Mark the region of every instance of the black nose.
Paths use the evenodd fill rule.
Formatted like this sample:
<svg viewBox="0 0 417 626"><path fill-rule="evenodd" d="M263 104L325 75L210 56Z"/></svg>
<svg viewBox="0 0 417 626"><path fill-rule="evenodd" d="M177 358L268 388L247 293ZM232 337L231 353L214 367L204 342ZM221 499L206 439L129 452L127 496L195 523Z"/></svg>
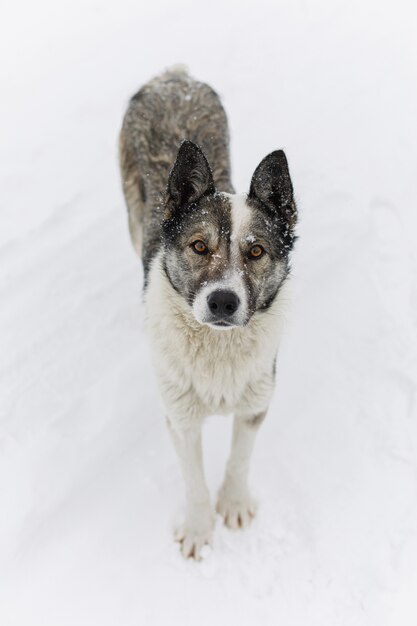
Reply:
<svg viewBox="0 0 417 626"><path fill-rule="evenodd" d="M221 319L229 317L235 313L239 306L240 301L237 295L233 291L220 290L216 290L209 295L207 299L209 308L213 316L217 319Z"/></svg>

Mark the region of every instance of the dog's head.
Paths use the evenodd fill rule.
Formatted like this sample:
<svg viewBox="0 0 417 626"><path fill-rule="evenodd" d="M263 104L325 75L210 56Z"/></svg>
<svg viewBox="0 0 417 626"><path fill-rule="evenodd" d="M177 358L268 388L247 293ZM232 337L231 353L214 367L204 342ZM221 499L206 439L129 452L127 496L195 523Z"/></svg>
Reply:
<svg viewBox="0 0 417 626"><path fill-rule="evenodd" d="M165 247L164 269L174 289L185 298L199 323L222 329L246 325L255 312L269 308L289 271L288 259L295 238L294 231L297 215L287 161L283 150L275 151L262 160L252 178L249 194L236 195L216 191L211 170L204 154L197 145L185 140L181 145L175 162L170 173L167 187L162 235Z"/></svg>

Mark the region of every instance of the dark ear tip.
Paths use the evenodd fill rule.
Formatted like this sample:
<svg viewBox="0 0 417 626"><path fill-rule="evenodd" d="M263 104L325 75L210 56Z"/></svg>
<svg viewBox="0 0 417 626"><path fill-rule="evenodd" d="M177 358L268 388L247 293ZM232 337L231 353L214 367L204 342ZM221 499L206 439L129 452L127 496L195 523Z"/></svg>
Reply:
<svg viewBox="0 0 417 626"><path fill-rule="evenodd" d="M183 139L180 144L180 148L185 147L195 147L196 145L195 143L188 139Z"/></svg>
<svg viewBox="0 0 417 626"><path fill-rule="evenodd" d="M180 144L178 152L181 153L181 152L188 153L203 153L201 149L197 144L192 141L187 139L183 139Z"/></svg>
<svg viewBox="0 0 417 626"><path fill-rule="evenodd" d="M271 152L269 156L270 157L272 157L282 162L282 161L286 163L287 163L287 159L284 150L281 149Z"/></svg>
<svg viewBox="0 0 417 626"><path fill-rule="evenodd" d="M270 153L263 159L254 172L251 182L249 196L255 196L267 205L276 209L282 209L290 204L293 199L293 190L287 160L284 151L281 149Z"/></svg>

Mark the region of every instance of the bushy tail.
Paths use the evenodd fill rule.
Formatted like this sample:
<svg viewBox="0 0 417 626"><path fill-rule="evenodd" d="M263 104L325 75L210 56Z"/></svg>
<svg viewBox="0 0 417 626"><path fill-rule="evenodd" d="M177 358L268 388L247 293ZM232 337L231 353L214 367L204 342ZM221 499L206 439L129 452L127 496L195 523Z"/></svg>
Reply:
<svg viewBox="0 0 417 626"><path fill-rule="evenodd" d="M141 190L144 186L141 182L140 172L137 166L137 159L131 139L124 126L123 126L120 132L119 139L119 160L121 171L122 185L128 210L129 226L132 242L136 252L140 257L142 252L142 226L144 207L144 200L142 196Z"/></svg>
<svg viewBox="0 0 417 626"><path fill-rule="evenodd" d="M166 68L164 73L165 75L180 76L188 76L189 74L189 68L184 64L178 63L180 64L175 64L170 67Z"/></svg>

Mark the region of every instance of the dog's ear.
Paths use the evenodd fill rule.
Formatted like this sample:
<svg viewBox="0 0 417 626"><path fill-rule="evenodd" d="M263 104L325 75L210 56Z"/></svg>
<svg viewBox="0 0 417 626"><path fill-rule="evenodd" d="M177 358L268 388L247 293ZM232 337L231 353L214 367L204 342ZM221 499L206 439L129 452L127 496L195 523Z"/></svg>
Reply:
<svg viewBox="0 0 417 626"><path fill-rule="evenodd" d="M197 201L203 196L215 191L212 172L205 156L201 149L194 143L188 140L184 140L179 149L176 160L169 175L167 190L167 208L169 213L180 206L189 204Z"/></svg>
<svg viewBox="0 0 417 626"><path fill-rule="evenodd" d="M288 218L295 217L295 206L293 196L293 188L289 172L287 160L285 154L282 150L278 150L271 153L263 159L256 169L253 175L250 186L249 197L255 197L273 211L277 211Z"/></svg>

